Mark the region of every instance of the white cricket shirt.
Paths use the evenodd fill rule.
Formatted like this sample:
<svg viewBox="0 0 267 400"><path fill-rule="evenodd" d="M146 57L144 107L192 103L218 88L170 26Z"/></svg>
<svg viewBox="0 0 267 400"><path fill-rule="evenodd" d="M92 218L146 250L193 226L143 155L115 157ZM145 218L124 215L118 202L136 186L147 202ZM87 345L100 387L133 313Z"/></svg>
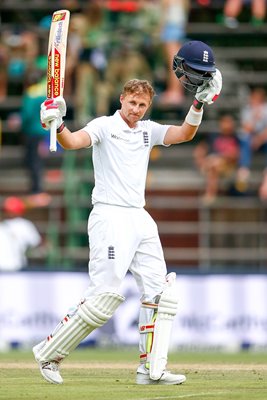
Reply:
<svg viewBox="0 0 267 400"><path fill-rule="evenodd" d="M138 122L135 128L130 128L122 118L118 110L113 116L105 116L97 118L88 123L84 129L91 137L93 149L93 161L95 182L95 186L92 193L92 203L101 203L129 207L144 207L145 203L145 186L150 152L153 146L158 145L164 145L163 141L166 133L170 125L165 125L159 124L150 120L142 120Z"/></svg>
<svg viewBox="0 0 267 400"><path fill-rule="evenodd" d="M17 217L18 218L8 219L0 223L0 271L15 271L19 270L27 265L26 251L30 248L36 247L41 244L41 237L34 224L25 218Z"/></svg>

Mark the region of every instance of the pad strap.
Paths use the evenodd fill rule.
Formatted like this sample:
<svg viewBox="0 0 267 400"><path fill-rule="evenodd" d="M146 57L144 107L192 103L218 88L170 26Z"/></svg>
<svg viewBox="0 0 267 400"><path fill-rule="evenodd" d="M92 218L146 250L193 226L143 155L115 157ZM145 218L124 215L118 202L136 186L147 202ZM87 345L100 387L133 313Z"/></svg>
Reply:
<svg viewBox="0 0 267 400"><path fill-rule="evenodd" d="M144 333L154 332L154 328L155 324L150 324L148 325L139 325L139 330L140 334L146 334Z"/></svg>
<svg viewBox="0 0 267 400"><path fill-rule="evenodd" d="M150 355L153 343L154 330L157 313L158 303L157 305L158 295L153 302L144 302L141 304L139 329L140 337L140 342L139 347L141 352L140 357L140 364L146 364L146 368L149 368Z"/></svg>
<svg viewBox="0 0 267 400"><path fill-rule="evenodd" d="M140 355L140 363L142 364L146 364L150 362L150 353L143 353L141 354Z"/></svg>

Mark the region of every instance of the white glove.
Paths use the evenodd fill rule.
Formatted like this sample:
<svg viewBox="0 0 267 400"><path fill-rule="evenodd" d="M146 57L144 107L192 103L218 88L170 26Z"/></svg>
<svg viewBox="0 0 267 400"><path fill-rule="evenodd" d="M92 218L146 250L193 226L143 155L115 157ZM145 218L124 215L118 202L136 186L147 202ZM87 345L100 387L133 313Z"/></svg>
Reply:
<svg viewBox="0 0 267 400"><path fill-rule="evenodd" d="M56 125L57 129L61 126L63 122L63 118L66 114L66 105L65 101L63 97L56 97L58 98L51 99L47 99L41 104L40 115L41 123L43 128L47 130L51 129L50 128L50 124L52 120L56 120Z"/></svg>
<svg viewBox="0 0 267 400"><path fill-rule="evenodd" d="M207 83L205 83L199 87L195 96L196 99L200 102L210 104L214 103L214 101L218 98L222 88L222 77L221 73L218 68L216 71L212 79Z"/></svg>

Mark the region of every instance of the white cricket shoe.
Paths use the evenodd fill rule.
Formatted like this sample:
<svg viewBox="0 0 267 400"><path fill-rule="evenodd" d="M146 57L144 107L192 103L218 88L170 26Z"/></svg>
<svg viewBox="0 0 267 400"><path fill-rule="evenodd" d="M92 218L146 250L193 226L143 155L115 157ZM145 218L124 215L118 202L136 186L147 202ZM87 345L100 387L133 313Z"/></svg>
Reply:
<svg viewBox="0 0 267 400"><path fill-rule="evenodd" d="M156 380L152 380L149 375L149 371L145 372L144 369L141 373L141 371L137 371L136 382L138 384L151 385L155 384L162 385L176 385L181 384L186 381L186 377L184 375L180 374L174 374L169 371L164 371L160 379Z"/></svg>
<svg viewBox="0 0 267 400"><path fill-rule="evenodd" d="M63 382L63 380L59 372L59 363L55 362L56 361L52 361L50 362L38 362L40 370L41 373L45 380L46 380L50 383L57 384L62 384Z"/></svg>
<svg viewBox="0 0 267 400"><path fill-rule="evenodd" d="M63 380L59 372L59 363L55 361L48 361L42 362L38 361L37 356L38 351L44 346L45 342L45 341L33 347L33 352L35 359L39 366L40 371L44 379L50 383L57 384L62 384Z"/></svg>

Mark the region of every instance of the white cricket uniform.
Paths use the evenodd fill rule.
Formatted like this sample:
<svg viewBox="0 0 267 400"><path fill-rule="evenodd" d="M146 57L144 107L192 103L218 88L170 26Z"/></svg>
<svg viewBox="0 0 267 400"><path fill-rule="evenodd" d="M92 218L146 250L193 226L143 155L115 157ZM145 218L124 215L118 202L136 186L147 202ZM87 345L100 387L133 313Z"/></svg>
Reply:
<svg viewBox="0 0 267 400"><path fill-rule="evenodd" d="M41 244L41 236L33 223L25 218L17 217L18 218L6 219L0 223L0 271L16 271L22 269L27 265L26 251L30 248L36 247Z"/></svg>
<svg viewBox="0 0 267 400"><path fill-rule="evenodd" d="M118 110L114 115L97 118L87 124L85 128L92 140L95 184L92 194L93 209L90 214L88 224L88 230L90 250L89 272L90 278L90 284L85 296L89 297L94 294L110 291L118 293L120 285L128 270L134 275L142 296L142 300L148 300L153 298L162 291L162 287L165 281L166 271L166 266L156 224L152 218L144 208L145 202L145 188L150 152L154 145L164 145L163 141L169 125L162 125L149 120L139 121L135 128L130 128L122 118Z"/></svg>

